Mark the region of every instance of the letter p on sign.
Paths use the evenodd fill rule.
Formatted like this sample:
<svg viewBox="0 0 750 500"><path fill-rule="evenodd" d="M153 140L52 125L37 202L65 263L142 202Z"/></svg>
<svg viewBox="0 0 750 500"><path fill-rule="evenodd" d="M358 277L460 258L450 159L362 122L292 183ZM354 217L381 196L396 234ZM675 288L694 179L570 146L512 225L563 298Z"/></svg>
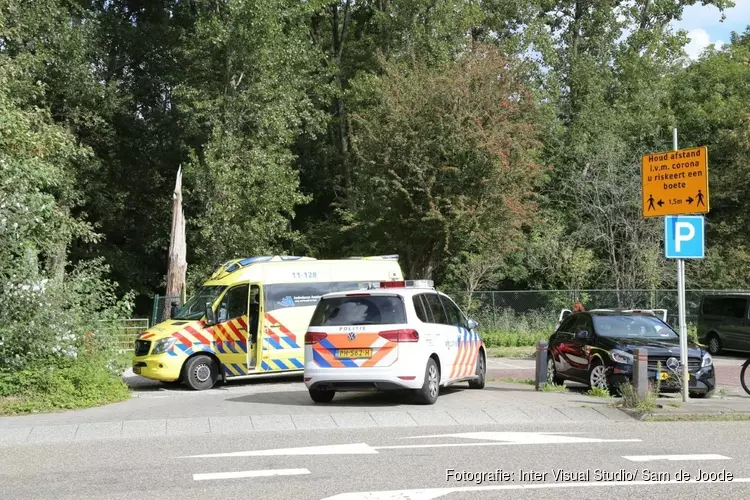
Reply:
<svg viewBox="0 0 750 500"><path fill-rule="evenodd" d="M665 218L665 254L666 258L675 259L700 259L704 258L705 249L704 232L704 218L701 216L669 216Z"/></svg>
<svg viewBox="0 0 750 500"><path fill-rule="evenodd" d="M695 231L694 227L691 223L685 222L676 222L675 227L676 231L675 238L675 252L680 253L681 251L682 243L690 241L695 235Z"/></svg>

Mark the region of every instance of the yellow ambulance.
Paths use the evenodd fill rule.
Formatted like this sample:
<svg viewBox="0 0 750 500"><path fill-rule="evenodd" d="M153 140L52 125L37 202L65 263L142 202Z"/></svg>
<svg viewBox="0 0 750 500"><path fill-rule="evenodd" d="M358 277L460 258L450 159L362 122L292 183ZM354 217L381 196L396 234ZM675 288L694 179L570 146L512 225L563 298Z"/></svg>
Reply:
<svg viewBox="0 0 750 500"><path fill-rule="evenodd" d="M331 292L359 289L379 281L399 281L403 279L397 256L354 257L340 260L318 260L310 257L280 256L253 257L233 260L222 265L170 319L152 327L141 334L135 342L133 372L146 378L167 382L181 382L196 390L211 389L220 380L237 379L263 374L287 372L304 372L304 338L307 327L320 297Z"/></svg>

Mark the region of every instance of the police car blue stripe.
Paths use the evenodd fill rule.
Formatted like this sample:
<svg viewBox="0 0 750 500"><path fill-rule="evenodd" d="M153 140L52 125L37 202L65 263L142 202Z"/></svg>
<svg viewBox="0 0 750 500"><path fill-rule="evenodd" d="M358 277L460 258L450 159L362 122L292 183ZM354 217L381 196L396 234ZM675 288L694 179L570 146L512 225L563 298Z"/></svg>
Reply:
<svg viewBox="0 0 750 500"><path fill-rule="evenodd" d="M329 340L325 339L320 341L320 345L327 349L331 354L331 355L335 357L335 353L337 348L332 345ZM336 358L343 364L347 367L359 367L352 359L344 358Z"/></svg>

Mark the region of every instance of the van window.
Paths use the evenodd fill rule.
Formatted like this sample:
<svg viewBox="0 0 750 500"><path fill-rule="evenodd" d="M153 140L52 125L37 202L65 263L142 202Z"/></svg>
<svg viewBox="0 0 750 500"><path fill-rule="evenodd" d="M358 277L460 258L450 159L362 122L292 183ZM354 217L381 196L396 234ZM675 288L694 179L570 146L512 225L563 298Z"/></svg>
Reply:
<svg viewBox="0 0 750 500"><path fill-rule="evenodd" d="M351 291L361 289L366 286L366 282L353 281L351 282L327 282L305 283L287 283L266 285L264 288L265 298L264 302L266 311L269 312L280 309L284 309L292 307L307 307L316 305L323 295L334 292Z"/></svg>
<svg viewBox="0 0 750 500"><path fill-rule="evenodd" d="M714 297L710 296L704 298L702 309L703 315L739 318L744 318L746 310L747 303L746 299L738 297Z"/></svg>
<svg viewBox="0 0 750 500"><path fill-rule="evenodd" d="M324 299L317 306L310 323L310 327L327 326L373 325L390 324L402 324L407 322L403 300L400 296L374 296L346 297L339 297Z"/></svg>

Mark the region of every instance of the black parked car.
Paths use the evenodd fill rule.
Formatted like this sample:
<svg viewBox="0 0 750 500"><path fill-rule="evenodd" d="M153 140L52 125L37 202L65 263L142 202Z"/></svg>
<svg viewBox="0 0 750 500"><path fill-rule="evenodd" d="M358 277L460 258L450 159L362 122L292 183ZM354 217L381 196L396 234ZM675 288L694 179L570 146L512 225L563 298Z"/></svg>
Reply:
<svg viewBox="0 0 750 500"><path fill-rule="evenodd" d="M566 379L615 392L621 383L632 381L635 348L646 348L648 353L648 376L655 382L657 375L657 362L661 362L661 391L666 392L680 391L679 381L667 367L667 359L672 358L680 359L679 335L667 324L653 315L641 313L607 312L592 312L574 313L565 319L550 338L548 357L548 381L560 384ZM703 397L712 395L716 385L715 374L711 355L696 344L688 343L689 392L691 397Z"/></svg>

